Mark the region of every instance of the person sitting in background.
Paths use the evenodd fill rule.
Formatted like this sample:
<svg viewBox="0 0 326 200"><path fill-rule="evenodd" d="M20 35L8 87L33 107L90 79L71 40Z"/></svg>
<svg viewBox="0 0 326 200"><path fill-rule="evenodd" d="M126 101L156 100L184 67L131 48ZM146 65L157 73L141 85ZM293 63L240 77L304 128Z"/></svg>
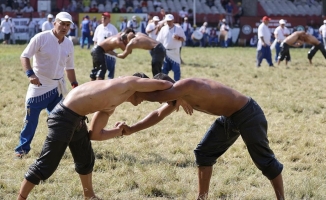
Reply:
<svg viewBox="0 0 326 200"><path fill-rule="evenodd" d="M252 47L256 47L257 45L258 40L258 36L256 35L254 35L250 40L250 46Z"/></svg>
<svg viewBox="0 0 326 200"><path fill-rule="evenodd" d="M91 8L89 10L90 13L98 13L98 11L97 4L93 4Z"/></svg>
<svg viewBox="0 0 326 200"><path fill-rule="evenodd" d="M211 8L213 6L215 6L215 4L213 0L206 0L206 5L210 7Z"/></svg>
<svg viewBox="0 0 326 200"><path fill-rule="evenodd" d="M133 4L132 0L126 0L125 3L125 4L127 8L131 7L133 9L134 8L134 4Z"/></svg>
<svg viewBox="0 0 326 200"><path fill-rule="evenodd" d="M188 16L188 12L187 12L185 7L181 7L183 8L179 11L179 16L181 19L187 17Z"/></svg>
<svg viewBox="0 0 326 200"><path fill-rule="evenodd" d="M29 2L28 2L26 6L23 8L22 12L29 13L30 13L34 12L34 8L31 6Z"/></svg>
<svg viewBox="0 0 326 200"><path fill-rule="evenodd" d="M120 7L119 9L117 2L112 9L112 13L120 13L121 12Z"/></svg>
<svg viewBox="0 0 326 200"><path fill-rule="evenodd" d="M120 12L123 13L127 13L127 8L125 4L123 4L120 9Z"/></svg>
<svg viewBox="0 0 326 200"><path fill-rule="evenodd" d="M216 27L215 27L210 30L209 39L209 45L211 46L215 46L213 45L217 46L218 42L218 35Z"/></svg>
<svg viewBox="0 0 326 200"><path fill-rule="evenodd" d="M240 17L243 16L244 12L243 13L243 9L241 5L241 2L238 2L237 5L237 11L234 15L233 18L234 18L234 22L238 27L240 23Z"/></svg>
<svg viewBox="0 0 326 200"><path fill-rule="evenodd" d="M161 7L162 5L161 1L159 0L154 0L153 5L156 11L157 7Z"/></svg>
<svg viewBox="0 0 326 200"><path fill-rule="evenodd" d="M15 14L17 18L21 18L23 14L23 13L20 7L18 7L16 11L15 9Z"/></svg>
<svg viewBox="0 0 326 200"><path fill-rule="evenodd" d="M140 4L138 5L137 6L134 10L134 13L143 13L141 5Z"/></svg>

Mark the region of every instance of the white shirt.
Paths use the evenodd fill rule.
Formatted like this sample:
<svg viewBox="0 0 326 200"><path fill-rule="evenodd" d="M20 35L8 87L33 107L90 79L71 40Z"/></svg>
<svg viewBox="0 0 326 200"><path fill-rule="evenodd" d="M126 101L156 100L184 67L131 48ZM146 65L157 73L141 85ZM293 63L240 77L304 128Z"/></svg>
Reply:
<svg viewBox="0 0 326 200"><path fill-rule="evenodd" d="M42 31L44 31L51 30L54 26L52 22L46 21L42 24Z"/></svg>
<svg viewBox="0 0 326 200"><path fill-rule="evenodd" d="M28 28L33 28L34 30L36 26L36 22L32 20L30 23L29 21Z"/></svg>
<svg viewBox="0 0 326 200"><path fill-rule="evenodd" d="M157 36L155 28L156 28L156 26L154 22L152 22L148 24L146 28L146 32L150 31L152 32L148 33L148 35L149 37L154 39L155 41L157 37Z"/></svg>
<svg viewBox="0 0 326 200"><path fill-rule="evenodd" d="M182 18L186 17L188 14L188 12L186 11L180 10L179 12L179 16Z"/></svg>
<svg viewBox="0 0 326 200"><path fill-rule="evenodd" d="M274 34L276 38L274 38L278 41L282 42L287 36L284 35L290 35L290 32L288 28L287 27L281 28L283 27L279 26L275 29Z"/></svg>
<svg viewBox="0 0 326 200"><path fill-rule="evenodd" d="M258 28L258 37L257 50L260 50L262 46L262 42L261 37L263 37L264 41L267 45L270 45L271 35L270 28L269 30L268 26L263 23L261 23Z"/></svg>
<svg viewBox="0 0 326 200"><path fill-rule="evenodd" d="M4 20L1 22L1 32L6 34L11 33L11 28L12 26L10 22L9 23L9 19L8 21Z"/></svg>
<svg viewBox="0 0 326 200"><path fill-rule="evenodd" d="M181 26L184 32L188 31L186 30L191 31L192 28L191 27L190 23L188 23L184 22L184 24L183 22Z"/></svg>
<svg viewBox="0 0 326 200"><path fill-rule="evenodd" d="M326 36L326 24L324 24L319 28L319 32L321 32L323 38L325 38Z"/></svg>
<svg viewBox="0 0 326 200"><path fill-rule="evenodd" d="M168 57L174 61L180 64L181 63L180 56L180 47L182 46L182 42L179 40L174 39L173 37L175 34L181 37L182 37L185 41L186 37L183 30L180 26L176 25L175 25L170 29L168 25L166 25L162 27L156 39L158 41L162 43L163 45L167 50L166 52Z"/></svg>
<svg viewBox="0 0 326 200"><path fill-rule="evenodd" d="M35 35L31 40L21 55L21 57L29 58L29 59L33 57L33 70L36 75L39 74L46 77L50 79L61 79L64 75L64 70L74 69L74 49L73 44L66 36L61 44L58 43L58 38L53 34L52 30L48 31L41 32Z"/></svg>
<svg viewBox="0 0 326 200"><path fill-rule="evenodd" d="M107 38L112 36L118 34L118 31L115 26L114 26L110 23L108 23L107 26L105 26L102 24L98 25L94 32L93 41L97 43L98 44L100 43Z"/></svg>

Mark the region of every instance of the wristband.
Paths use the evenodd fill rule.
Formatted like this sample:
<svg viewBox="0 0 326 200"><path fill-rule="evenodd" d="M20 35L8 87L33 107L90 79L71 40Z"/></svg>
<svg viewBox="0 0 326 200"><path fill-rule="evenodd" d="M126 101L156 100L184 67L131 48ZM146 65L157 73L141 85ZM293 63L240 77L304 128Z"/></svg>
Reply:
<svg viewBox="0 0 326 200"><path fill-rule="evenodd" d="M75 81L71 83L72 88L74 88L78 86L78 82Z"/></svg>
<svg viewBox="0 0 326 200"><path fill-rule="evenodd" d="M29 77L31 76L34 75L34 72L31 68L30 70L28 70L25 72L28 78Z"/></svg>

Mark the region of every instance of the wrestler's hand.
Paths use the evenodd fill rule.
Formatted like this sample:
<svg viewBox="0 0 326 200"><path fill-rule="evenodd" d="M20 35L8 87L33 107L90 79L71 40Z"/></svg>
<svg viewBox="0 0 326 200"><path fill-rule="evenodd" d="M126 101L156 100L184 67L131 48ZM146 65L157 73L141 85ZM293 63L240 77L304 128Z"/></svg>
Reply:
<svg viewBox="0 0 326 200"><path fill-rule="evenodd" d="M122 135L131 135L132 133L131 128L124 122L117 122L115 125L115 127L123 129L122 130Z"/></svg>
<svg viewBox="0 0 326 200"><path fill-rule="evenodd" d="M176 109L177 113L179 110L179 106L181 106L186 113L186 114L191 115L192 115L193 111L193 110L192 106L182 99L178 99L176 105Z"/></svg>
<svg viewBox="0 0 326 200"><path fill-rule="evenodd" d="M38 77L34 74L29 77L30 83L35 85L40 86L42 85L40 82Z"/></svg>

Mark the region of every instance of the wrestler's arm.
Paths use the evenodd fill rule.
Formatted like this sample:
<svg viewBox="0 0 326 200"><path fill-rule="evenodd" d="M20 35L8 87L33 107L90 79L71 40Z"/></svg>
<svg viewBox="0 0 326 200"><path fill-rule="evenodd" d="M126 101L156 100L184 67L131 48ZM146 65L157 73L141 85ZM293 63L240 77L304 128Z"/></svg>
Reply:
<svg viewBox="0 0 326 200"><path fill-rule="evenodd" d="M132 53L133 44L134 40L132 39L126 46L125 50L121 53L117 54L116 57L123 59L127 57L128 55Z"/></svg>
<svg viewBox="0 0 326 200"><path fill-rule="evenodd" d="M165 104L156 110L150 113L144 118L138 122L131 126L124 125L123 128L123 134L125 135L129 135L136 132L146 129L156 124L161 121L166 117L176 110L176 106L167 103Z"/></svg>
<svg viewBox="0 0 326 200"><path fill-rule="evenodd" d="M95 113L92 119L89 129L90 139L92 140L101 141L110 139L122 135L122 128L119 126L108 130L103 128L106 126L106 125L110 116L113 114L114 110L115 109L108 111L99 111Z"/></svg>
<svg viewBox="0 0 326 200"><path fill-rule="evenodd" d="M158 90L165 90L169 88L174 84L169 81L145 78L141 78L132 76L127 79L125 79L126 83L124 84L128 84L130 89L136 92L150 92Z"/></svg>
<svg viewBox="0 0 326 200"><path fill-rule="evenodd" d="M297 40L294 44L290 45L294 47L299 47L303 45L304 43L305 42L301 40Z"/></svg>

